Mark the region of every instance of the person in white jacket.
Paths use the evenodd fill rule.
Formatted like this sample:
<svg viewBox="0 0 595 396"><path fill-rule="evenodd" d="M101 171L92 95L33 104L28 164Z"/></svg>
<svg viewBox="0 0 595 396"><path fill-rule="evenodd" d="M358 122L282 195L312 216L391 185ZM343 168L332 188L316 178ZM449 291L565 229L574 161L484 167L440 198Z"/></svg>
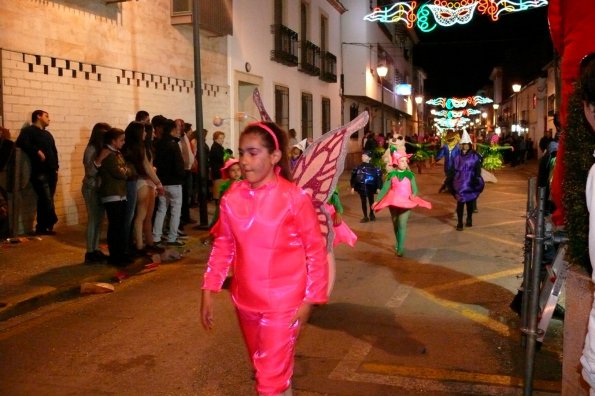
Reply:
<svg viewBox="0 0 595 396"><path fill-rule="evenodd" d="M591 53L581 61L580 91L581 90L584 115L586 123L591 128L591 132L595 134L595 53ZM583 367L582 376L591 385L590 395L595 396L595 302L589 315L588 330L582 357L579 359ZM586 202L589 213L589 234L588 238L589 256L591 263L595 265L595 163L590 169L588 176L586 188ZM595 284L595 271L592 274L592 280Z"/></svg>

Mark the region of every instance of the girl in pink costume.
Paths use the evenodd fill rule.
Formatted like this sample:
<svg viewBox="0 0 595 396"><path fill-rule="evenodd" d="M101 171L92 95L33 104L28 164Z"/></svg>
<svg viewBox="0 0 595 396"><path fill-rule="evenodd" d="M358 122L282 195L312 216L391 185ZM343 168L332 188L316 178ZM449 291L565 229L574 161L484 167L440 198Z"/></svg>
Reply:
<svg viewBox="0 0 595 396"><path fill-rule="evenodd" d="M426 208L431 209L431 203L422 199L417 196L418 189L415 180L415 175L408 168L408 159L411 155L398 150L392 153L392 165L394 169L388 173L382 189L378 196L377 200L372 207L376 212L386 207L390 210L396 241L395 251L399 257L403 255L407 224L411 209L417 206L421 206Z"/></svg>
<svg viewBox="0 0 595 396"><path fill-rule="evenodd" d="M290 395L295 346L301 325L307 321L312 304L327 303L328 267L325 244L311 197L290 181L291 177L287 155L287 135L272 122L249 124L240 136L240 163L244 180L234 183L221 199L220 206L219 230L213 245L204 277L201 311L202 325L209 331L213 325L212 293L219 291L232 265L234 274L231 286L231 292L241 328L255 372L256 388L259 395Z"/></svg>

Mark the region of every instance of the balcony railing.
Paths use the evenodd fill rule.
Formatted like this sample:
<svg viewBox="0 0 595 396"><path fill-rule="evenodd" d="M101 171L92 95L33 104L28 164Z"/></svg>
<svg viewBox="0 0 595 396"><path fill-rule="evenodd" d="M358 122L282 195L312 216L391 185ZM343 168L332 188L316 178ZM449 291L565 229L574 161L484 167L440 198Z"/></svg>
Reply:
<svg viewBox="0 0 595 396"><path fill-rule="evenodd" d="M271 25L271 30L274 35L274 41L275 47L271 52L271 60L281 63L288 66L298 66L298 34L284 25L279 24Z"/></svg>
<svg viewBox="0 0 595 396"><path fill-rule="evenodd" d="M311 42L305 40L301 42L301 59L300 66L299 70L307 74L314 76L320 76L320 48Z"/></svg>
<svg viewBox="0 0 595 396"><path fill-rule="evenodd" d="M336 56L329 52L327 51L321 53L321 62L322 68L321 66L320 80L327 82L333 83L337 83L336 65L337 61Z"/></svg>

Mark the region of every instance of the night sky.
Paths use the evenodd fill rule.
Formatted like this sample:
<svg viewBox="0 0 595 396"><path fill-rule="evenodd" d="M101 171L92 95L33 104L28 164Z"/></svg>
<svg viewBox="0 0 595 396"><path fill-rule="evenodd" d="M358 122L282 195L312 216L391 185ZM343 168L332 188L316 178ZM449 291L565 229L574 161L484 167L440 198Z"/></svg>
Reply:
<svg viewBox="0 0 595 396"><path fill-rule="evenodd" d="M499 20L494 22L488 17L476 12L473 18L468 24L445 27L438 26L434 31L427 33L417 31L420 41L413 51L414 64L426 71L427 77L425 84L426 96L431 97L443 96L447 97L456 96L461 97L473 95L485 85L491 83L489 77L493 67L503 66L505 80L511 84L515 81L526 83L536 78L542 69L552 58L552 47L547 18L547 6L526 11L501 15Z"/></svg>

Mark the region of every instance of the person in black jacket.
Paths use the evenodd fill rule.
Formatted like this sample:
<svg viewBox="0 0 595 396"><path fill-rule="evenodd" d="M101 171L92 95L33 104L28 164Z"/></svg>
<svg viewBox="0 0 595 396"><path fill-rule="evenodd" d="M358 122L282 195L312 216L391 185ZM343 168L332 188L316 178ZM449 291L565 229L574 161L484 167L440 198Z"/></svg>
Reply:
<svg viewBox="0 0 595 396"><path fill-rule="evenodd" d="M179 131L174 121L169 119L164 122L161 138L155 143L155 152L154 165L157 170L157 175L163 186L165 193L158 197L158 204L153 227L153 239L155 243L160 243L163 231L163 225L168 207L171 209L170 215L169 228L166 244L169 246L184 246L184 242L178 241L178 229L180 221L182 202L182 185L185 175L184 163L179 143Z"/></svg>
<svg viewBox="0 0 595 396"><path fill-rule="evenodd" d="M224 166L225 158L225 150L223 145L225 137L224 133L220 131L216 131L213 135L213 143L211 146L209 153L209 164L211 171L211 178L213 182L212 193L217 206L219 198L218 193L220 185L223 181L220 169Z"/></svg>
<svg viewBox="0 0 595 396"><path fill-rule="evenodd" d="M49 115L46 111L40 110L35 110L31 116L32 124L22 130L16 142L17 147L21 148L27 155L31 163L31 172L30 181L37 196L37 218L36 233L43 235L54 235L53 227L58 220L55 210L54 197L56 191L58 170L59 169L58 154L53 136L46 128L50 123Z"/></svg>
<svg viewBox="0 0 595 396"><path fill-rule="evenodd" d="M373 154L367 150L362 153L362 163L351 171L352 173L350 183L352 193L357 191L360 197L362 210L364 217L359 221L363 223L370 221L375 221L374 211L370 208L374 201L374 196L378 190L382 187L382 183L381 170L370 163ZM368 218L368 209L370 214Z"/></svg>

